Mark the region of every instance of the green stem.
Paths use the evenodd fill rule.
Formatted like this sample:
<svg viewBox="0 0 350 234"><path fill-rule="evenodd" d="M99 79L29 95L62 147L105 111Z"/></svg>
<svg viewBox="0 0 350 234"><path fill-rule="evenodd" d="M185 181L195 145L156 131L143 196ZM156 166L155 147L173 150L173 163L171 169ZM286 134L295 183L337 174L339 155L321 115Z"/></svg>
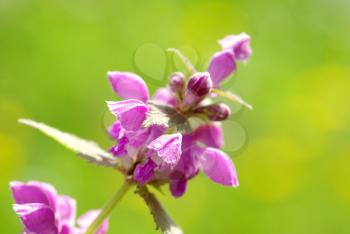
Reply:
<svg viewBox="0 0 350 234"><path fill-rule="evenodd" d="M121 199L126 193L133 184L129 180L125 180L122 186L112 197L105 205L98 216L97 217L89 227L85 233L86 234L94 234L101 224L107 217L111 212L115 206Z"/></svg>
<svg viewBox="0 0 350 234"><path fill-rule="evenodd" d="M183 54L177 49L172 48L168 48L168 51L172 52L179 57L179 58L184 64L191 74L192 74L196 73L196 69L195 68L187 57Z"/></svg>

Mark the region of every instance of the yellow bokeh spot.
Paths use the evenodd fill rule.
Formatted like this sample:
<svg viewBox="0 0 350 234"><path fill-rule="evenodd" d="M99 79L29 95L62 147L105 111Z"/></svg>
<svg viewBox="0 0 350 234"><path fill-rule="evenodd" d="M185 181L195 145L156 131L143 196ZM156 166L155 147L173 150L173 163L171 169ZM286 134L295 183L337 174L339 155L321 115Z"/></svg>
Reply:
<svg viewBox="0 0 350 234"><path fill-rule="evenodd" d="M350 205L350 149L346 149L341 155L339 155L334 159L332 159L332 162L330 166L330 172L328 175L330 178L331 183L333 184L334 188L332 191L335 191L337 196L343 201L347 204Z"/></svg>
<svg viewBox="0 0 350 234"><path fill-rule="evenodd" d="M305 127L309 127L316 131L320 131L324 133L331 131L337 131L349 128L350 110L348 107L350 98L350 71L348 68L339 66L330 66L306 71L298 76L294 85L300 95L290 100L289 104L294 106L294 111L296 111L301 121L304 121Z"/></svg>
<svg viewBox="0 0 350 234"><path fill-rule="evenodd" d="M251 144L241 157L239 163L239 175L241 187L242 190L246 190L258 200L273 202L283 201L294 195L297 190L302 186L302 179L304 172L304 158L305 158L298 148L297 145L287 139L285 139L278 137L270 137L262 139L255 143Z"/></svg>

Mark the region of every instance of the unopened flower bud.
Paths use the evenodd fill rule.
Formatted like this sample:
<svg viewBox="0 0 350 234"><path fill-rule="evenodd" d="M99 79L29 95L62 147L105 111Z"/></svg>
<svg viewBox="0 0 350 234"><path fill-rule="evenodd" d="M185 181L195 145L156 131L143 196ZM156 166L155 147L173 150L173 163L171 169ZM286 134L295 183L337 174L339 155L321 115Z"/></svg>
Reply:
<svg viewBox="0 0 350 234"><path fill-rule="evenodd" d="M175 94L179 94L183 91L185 83L184 78L185 80L184 74L180 72L176 72L172 74L169 79L169 87Z"/></svg>
<svg viewBox="0 0 350 234"><path fill-rule="evenodd" d="M200 107L196 109L195 108L195 113L199 113L204 114L208 117L209 120L216 121L222 121L226 119L230 116L231 112L229 106L223 103L217 103L206 106Z"/></svg>
<svg viewBox="0 0 350 234"><path fill-rule="evenodd" d="M183 103L185 107L193 106L203 100L207 94L209 94L210 90L212 87L212 82L210 76L211 75L207 72L203 73L196 73L192 76L188 82L186 89L184 101L184 103Z"/></svg>

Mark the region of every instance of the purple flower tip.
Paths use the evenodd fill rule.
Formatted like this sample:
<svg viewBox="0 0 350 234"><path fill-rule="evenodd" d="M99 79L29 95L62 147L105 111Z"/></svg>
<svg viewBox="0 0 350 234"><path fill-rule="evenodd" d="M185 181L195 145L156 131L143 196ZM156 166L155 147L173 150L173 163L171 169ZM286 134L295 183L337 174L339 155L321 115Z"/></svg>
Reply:
<svg viewBox="0 0 350 234"><path fill-rule="evenodd" d="M213 148L206 148L203 152L201 159L201 165L202 169L207 176L213 181L220 184L227 186L231 186L235 187L239 185L237 177L237 173L234 165L232 161L228 155L221 151L217 149Z"/></svg>
<svg viewBox="0 0 350 234"><path fill-rule="evenodd" d="M209 120L216 121L222 121L226 119L230 116L231 112L229 106L223 103L217 103L206 106L200 107L196 109L195 110L196 113L200 113L205 115L207 116Z"/></svg>
<svg viewBox="0 0 350 234"><path fill-rule="evenodd" d="M211 59L210 63L208 67L208 71L210 74L213 84L215 87L219 85L219 83L225 79L233 73L236 69L236 64L233 53L229 50L223 50L223 51L215 53Z"/></svg>
<svg viewBox="0 0 350 234"><path fill-rule="evenodd" d="M169 88L175 93L181 93L183 91L185 83L185 77L183 73L179 72L176 72L172 74L169 79Z"/></svg>
<svg viewBox="0 0 350 234"><path fill-rule="evenodd" d="M250 36L244 32L237 35L231 35L227 36L219 41L219 43L224 50L231 50L234 55L235 59L242 60L244 63L248 60L252 53L252 50L250 46Z"/></svg>
<svg viewBox="0 0 350 234"><path fill-rule="evenodd" d="M124 99L137 99L143 101L141 102L146 102L149 98L149 92L147 86L142 78L141 78L137 75L133 73L127 72L122 72L114 71L112 72L108 72L108 77L110 82L113 89L116 93L119 96Z"/></svg>
<svg viewBox="0 0 350 234"><path fill-rule="evenodd" d="M197 73L192 76L188 82L187 89L187 91L196 96L201 97L207 95L212 87L212 82L210 76L211 75L207 72L203 72L205 73Z"/></svg>

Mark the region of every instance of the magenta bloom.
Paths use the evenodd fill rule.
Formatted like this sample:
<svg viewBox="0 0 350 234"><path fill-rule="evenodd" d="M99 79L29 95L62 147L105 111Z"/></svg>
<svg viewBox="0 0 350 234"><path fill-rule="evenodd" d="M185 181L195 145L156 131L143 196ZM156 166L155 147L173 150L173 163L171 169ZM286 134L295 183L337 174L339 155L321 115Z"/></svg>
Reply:
<svg viewBox="0 0 350 234"><path fill-rule="evenodd" d="M188 77L178 72L172 73L169 77L168 86L157 89L151 100L158 104L166 106L185 118L189 118L194 115L208 121L189 132L179 131L173 134L166 134L166 127L155 124L145 128L143 124L152 110L150 106L150 96L145 82L136 74L125 72L109 72L108 76L113 89L117 95L126 100L115 102L107 102L109 109L117 118L116 122L109 128L110 136L118 142L109 151L122 160L124 171L128 175L132 174L134 180L141 186L153 183L169 183L171 193L176 197L181 197L186 190L188 181L194 177L201 171L216 183L226 186L239 186L235 167L231 159L225 153L220 150L224 143L221 125L215 121L222 121L228 118L232 114L227 104L210 101L212 88L219 88L221 82L235 72L237 60L247 61L251 53L249 35L243 34L227 36L219 42L223 49L212 56L207 72L194 72Z"/></svg>
<svg viewBox="0 0 350 234"><path fill-rule="evenodd" d="M54 187L48 184L40 182L32 181L25 183L14 181L9 184L16 204L13 207L15 211L19 216L24 226L24 233L51 234L83 234L86 229L93 221L96 216L99 212L98 210L88 212L78 219L78 227L75 226L76 212L76 201L68 196L62 195L58 195ZM108 226L108 220L105 220L96 233L97 234L103 234L107 232ZM92 212L96 215L88 215Z"/></svg>
<svg viewBox="0 0 350 234"><path fill-rule="evenodd" d="M146 102L149 98L149 94L147 86L143 80L142 78L141 78L137 75L133 73L127 72L118 72L114 71L116 72L108 72L108 77L113 89L116 93L119 96L124 99L137 99L143 102Z"/></svg>
<svg viewBox="0 0 350 234"><path fill-rule="evenodd" d="M152 156L153 161L157 162L158 165L162 165L165 164L169 165L173 165L177 163L180 157L181 153L181 148L182 136L179 132L175 134L163 135L154 140L148 145L148 149L153 153Z"/></svg>
<svg viewBox="0 0 350 234"><path fill-rule="evenodd" d="M174 95L169 88L161 88L157 89L153 97L153 100L158 101L156 102L162 103L166 105L172 106L172 107L176 106L176 99Z"/></svg>
<svg viewBox="0 0 350 234"><path fill-rule="evenodd" d="M224 50L214 54L212 58L208 67L208 71L210 74L214 87L217 87L221 81L222 81L232 74L236 69L236 63L232 51L228 50Z"/></svg>
<svg viewBox="0 0 350 234"><path fill-rule="evenodd" d="M245 62L248 60L252 53L252 51L250 45L250 36L245 33L241 33L237 35L231 35L227 36L219 41L219 43L223 49L224 50L230 50L233 54L235 58L236 59Z"/></svg>
<svg viewBox="0 0 350 234"><path fill-rule="evenodd" d="M110 110L119 120L122 127L127 130L138 130L141 126L146 117L146 114L148 110L148 106L144 103L141 101L134 99L128 99L128 100L116 102L108 101L107 104Z"/></svg>
<svg viewBox="0 0 350 234"><path fill-rule="evenodd" d="M221 147L223 144L223 138L221 128L215 125L203 125L196 129L193 134L189 135L183 137L181 158L175 168L170 175L170 190L174 197L181 197L186 190L187 181L197 175L199 171L203 171L212 181L222 185L235 187L239 185L235 167L229 156L217 148ZM200 146L200 143L205 144L205 147Z"/></svg>
<svg viewBox="0 0 350 234"><path fill-rule="evenodd" d="M187 84L187 85L184 96L183 106L187 108L193 107L203 100L209 93L212 87L212 81L209 73L207 72L203 72L205 73L196 73L192 75Z"/></svg>
<svg viewBox="0 0 350 234"><path fill-rule="evenodd" d="M250 46L250 36L245 33L242 33L237 35L231 35L227 36L221 40L218 41L222 48L222 51L215 53L212 57L208 67L208 71L210 74L214 87L219 87L220 83L236 71L236 60L240 60L245 63L246 63L252 53Z"/></svg>

